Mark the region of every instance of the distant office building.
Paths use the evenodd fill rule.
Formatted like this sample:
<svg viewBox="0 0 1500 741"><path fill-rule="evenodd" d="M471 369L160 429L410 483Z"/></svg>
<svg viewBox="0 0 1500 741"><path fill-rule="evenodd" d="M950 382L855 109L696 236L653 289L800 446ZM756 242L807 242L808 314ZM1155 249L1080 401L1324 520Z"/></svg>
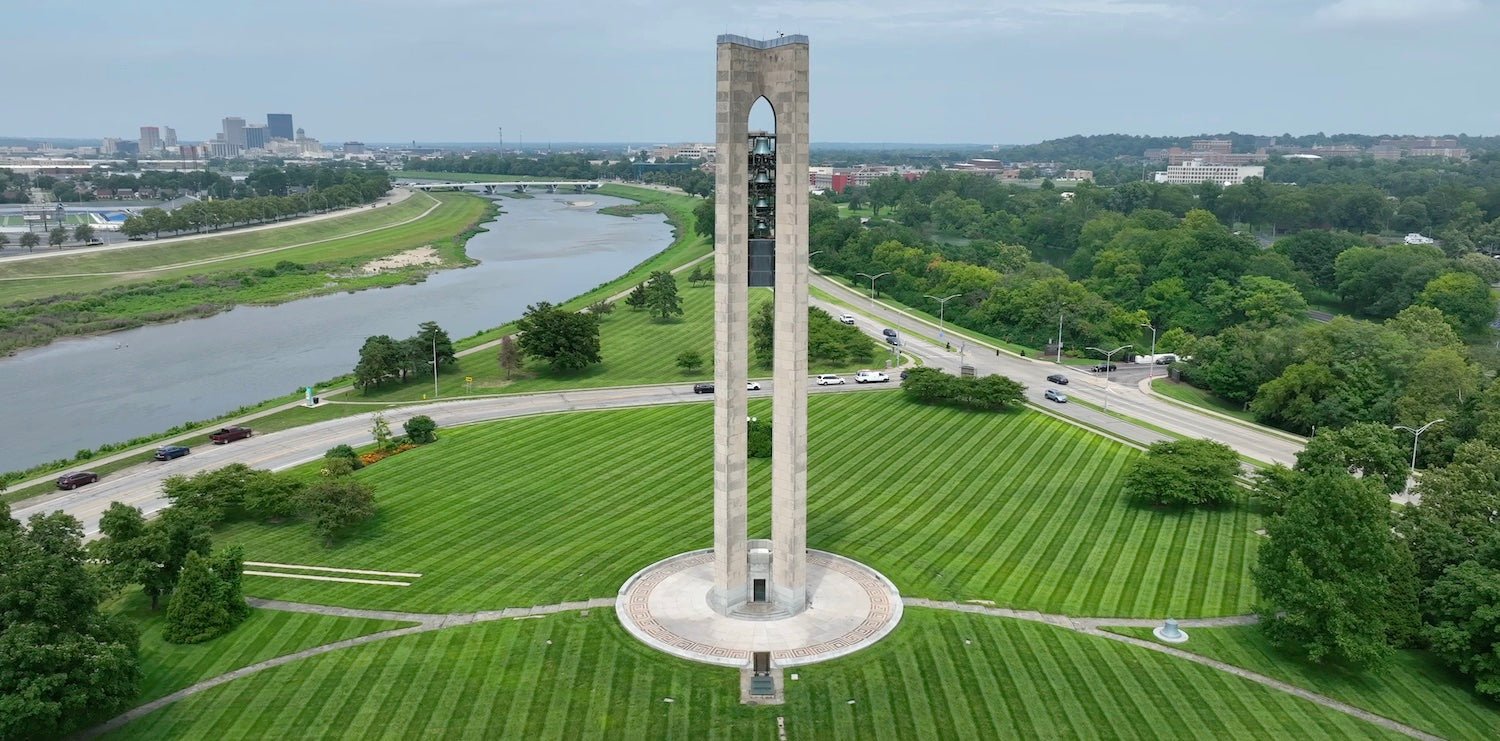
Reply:
<svg viewBox="0 0 1500 741"><path fill-rule="evenodd" d="M365 144L363 142L355 141L346 141L343 145L343 151L346 155L357 154L365 154L366 152Z"/></svg>
<svg viewBox="0 0 1500 741"><path fill-rule="evenodd" d="M1063 180L1082 181L1087 181L1092 182L1094 179L1094 174L1092 170L1080 169L1068 169L1061 172L1059 178Z"/></svg>
<svg viewBox="0 0 1500 741"><path fill-rule="evenodd" d="M163 147L170 148L178 146L177 134L174 128L170 127L163 127L162 131Z"/></svg>
<svg viewBox="0 0 1500 741"><path fill-rule="evenodd" d="M159 151L162 147L162 142L160 136L159 129L154 126L140 126L139 148L143 152L154 152Z"/></svg>
<svg viewBox="0 0 1500 741"><path fill-rule="evenodd" d="M137 142L126 140L118 140L116 144L116 154L123 155L137 155L141 152Z"/></svg>
<svg viewBox="0 0 1500 741"><path fill-rule="evenodd" d="M218 138L205 144L210 158L227 159L237 156L239 153L235 147L222 138Z"/></svg>
<svg viewBox="0 0 1500 741"><path fill-rule="evenodd" d="M180 157L187 160L195 160L203 158L205 147L196 145L179 145L177 149Z"/></svg>
<svg viewBox="0 0 1500 741"><path fill-rule="evenodd" d="M1155 176L1156 182L1174 184L1194 184L1210 182L1222 185L1238 184L1251 177L1264 177L1264 166L1254 165L1232 165L1212 164L1199 160L1193 160L1185 163L1169 165L1165 172L1158 172Z"/></svg>
<svg viewBox="0 0 1500 741"><path fill-rule="evenodd" d="M245 134L245 120L240 117L225 117L223 121L223 138L227 145L235 150L236 154L244 149L246 145Z"/></svg>
<svg viewBox="0 0 1500 741"><path fill-rule="evenodd" d="M120 141L118 138L107 137L102 140L101 148L100 149L102 154L114 154L118 152L118 148Z"/></svg>
<svg viewBox="0 0 1500 741"><path fill-rule="evenodd" d="M246 150L265 150L269 142L268 127L264 126L251 124L244 127L243 131L244 135L244 146Z"/></svg>
<svg viewBox="0 0 1500 741"><path fill-rule="evenodd" d="M1230 154L1232 151L1232 140L1212 139L1210 140L1196 140L1192 142L1191 149L1194 153L1203 154Z"/></svg>
<svg viewBox="0 0 1500 741"><path fill-rule="evenodd" d="M293 118L291 114L277 113L272 113L266 115L268 133L271 139L284 139L289 141L294 139L294 133Z"/></svg>

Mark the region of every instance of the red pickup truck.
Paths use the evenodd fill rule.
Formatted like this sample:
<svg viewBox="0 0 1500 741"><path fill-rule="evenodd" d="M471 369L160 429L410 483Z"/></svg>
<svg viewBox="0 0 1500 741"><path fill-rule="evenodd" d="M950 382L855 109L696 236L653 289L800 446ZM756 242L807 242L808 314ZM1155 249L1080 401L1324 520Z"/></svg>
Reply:
<svg viewBox="0 0 1500 741"><path fill-rule="evenodd" d="M210 434L210 439L213 444L225 444L230 442L247 438L252 435L252 430L247 427L226 427Z"/></svg>

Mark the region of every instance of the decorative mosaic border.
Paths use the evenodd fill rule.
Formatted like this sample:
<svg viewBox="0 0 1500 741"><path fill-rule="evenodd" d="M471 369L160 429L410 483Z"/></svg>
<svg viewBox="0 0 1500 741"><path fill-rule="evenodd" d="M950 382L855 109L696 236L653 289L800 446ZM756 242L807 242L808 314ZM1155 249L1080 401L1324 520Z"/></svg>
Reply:
<svg viewBox="0 0 1500 741"><path fill-rule="evenodd" d="M751 651L702 643L676 634L656 620L649 607L650 597L655 588L668 578L682 571L711 563L714 557L711 548L677 555L651 565L636 574L622 586L616 601L617 614L628 631L652 647L683 658L717 665L742 666L751 660ZM869 602L869 611L860 624L842 636L809 646L772 652L772 659L778 666L793 666L818 662L849 654L883 638L899 623L903 609L896 587L881 574L860 563L827 552L808 550L808 563L849 578L863 589Z"/></svg>

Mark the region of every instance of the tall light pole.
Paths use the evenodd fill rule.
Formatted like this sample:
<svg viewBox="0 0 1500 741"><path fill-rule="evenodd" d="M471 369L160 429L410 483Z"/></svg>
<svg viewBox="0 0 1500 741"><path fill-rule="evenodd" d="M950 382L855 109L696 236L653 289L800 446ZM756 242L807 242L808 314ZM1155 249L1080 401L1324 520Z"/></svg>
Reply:
<svg viewBox="0 0 1500 741"><path fill-rule="evenodd" d="M939 339L944 339L944 315L946 302L963 294L954 294L949 296L940 298L932 295L925 295L925 297L939 302L940 306L940 322Z"/></svg>
<svg viewBox="0 0 1500 741"><path fill-rule="evenodd" d="M1108 388L1110 381L1110 369L1112 362L1112 356L1116 353L1131 347L1133 345L1125 344L1112 350L1106 351L1097 347L1089 346L1087 349L1098 351L1105 356L1105 362L1106 384L1104 388L1104 411L1108 411Z"/></svg>
<svg viewBox="0 0 1500 741"><path fill-rule="evenodd" d="M1410 482L1415 480L1415 466L1417 458L1418 446L1420 435L1434 425L1446 421L1442 417L1428 422L1416 429L1402 425L1395 425L1392 429L1406 430L1414 435L1413 446L1410 466L1409 481ZM1408 483L1408 490L1410 487L1410 483Z"/></svg>
<svg viewBox="0 0 1500 741"><path fill-rule="evenodd" d="M1056 361L1059 365L1061 364L1062 342L1063 320L1064 314L1064 308L1059 308L1059 317L1057 341L1056 352Z"/></svg>
<svg viewBox="0 0 1500 741"><path fill-rule="evenodd" d="M1156 362L1155 352L1156 346L1156 335L1157 331L1155 327L1149 323L1140 323L1139 326L1150 329L1152 334L1151 353L1151 364L1148 368L1148 379L1154 379L1154 369Z"/></svg>
<svg viewBox="0 0 1500 741"><path fill-rule="evenodd" d="M434 399L438 398L438 361L436 343L436 330L432 335L432 348L433 354L432 358L433 374L434 390L433 395Z"/></svg>
<svg viewBox="0 0 1500 741"><path fill-rule="evenodd" d="M861 272L857 273L857 275L865 277L869 279L871 284L870 293L870 300L873 302L875 298L875 282L878 278L886 276L891 274L889 270L876 275L872 275Z"/></svg>

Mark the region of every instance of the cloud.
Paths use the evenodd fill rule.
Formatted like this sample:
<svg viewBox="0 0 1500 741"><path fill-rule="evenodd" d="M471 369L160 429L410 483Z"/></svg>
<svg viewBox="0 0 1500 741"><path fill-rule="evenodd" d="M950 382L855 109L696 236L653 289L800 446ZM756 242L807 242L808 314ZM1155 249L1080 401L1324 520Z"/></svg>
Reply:
<svg viewBox="0 0 1500 741"><path fill-rule="evenodd" d="M1480 8L1479 0L1337 0L1316 10L1313 15L1314 20L1324 25L1341 26L1395 24L1427 19L1444 18L1471 12Z"/></svg>

